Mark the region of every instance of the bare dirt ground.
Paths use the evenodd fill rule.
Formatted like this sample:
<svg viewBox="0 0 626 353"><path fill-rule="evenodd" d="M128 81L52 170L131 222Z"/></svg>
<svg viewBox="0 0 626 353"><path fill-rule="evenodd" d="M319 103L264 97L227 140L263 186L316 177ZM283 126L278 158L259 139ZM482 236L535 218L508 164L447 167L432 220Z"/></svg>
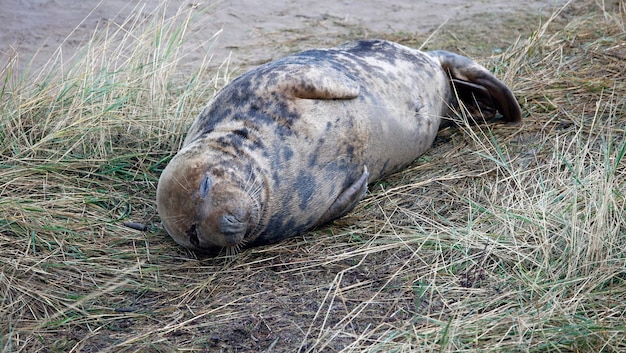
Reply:
<svg viewBox="0 0 626 353"><path fill-rule="evenodd" d="M194 19L194 39L189 42L190 49L198 51L195 58L211 53L214 65L220 64L230 56L232 64L254 65L274 59L292 50L296 41L295 49L318 46L335 45L347 38L360 38L379 33L424 34L448 23L463 23L473 26L492 26L513 13L522 13L537 16L542 12L546 14L565 0L533 0L521 2L505 0L489 0L475 1L453 0L402 1L370 0L309 1L297 0L270 2L259 0L197 1L170 0L165 15L170 16L188 7L198 9L198 18ZM130 13L139 11L149 17L158 5L159 1L95 0L76 1L68 0L0 0L0 44L1 58L16 52L24 60L35 58L35 64L44 64L60 47L62 56L68 57L100 27L113 23L117 25L123 23ZM194 65L192 55L190 65Z"/></svg>

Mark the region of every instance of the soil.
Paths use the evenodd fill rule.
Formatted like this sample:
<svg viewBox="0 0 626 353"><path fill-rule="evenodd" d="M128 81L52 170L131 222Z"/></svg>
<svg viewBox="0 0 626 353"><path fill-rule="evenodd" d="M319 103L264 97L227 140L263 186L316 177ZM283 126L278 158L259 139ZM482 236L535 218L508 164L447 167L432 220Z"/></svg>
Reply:
<svg viewBox="0 0 626 353"><path fill-rule="evenodd" d="M192 47L197 48L200 55L210 52L216 66L230 57L233 64L246 66L262 63L283 55L288 51L282 44L297 41L303 47L335 45L349 38L365 38L380 33L425 33L433 30L444 24L464 21L481 25L498 20L504 14L523 11L537 14L541 11L550 11L565 0L532 0L521 2L506 0L486 0L476 1L454 0L398 1L378 0L347 0L316 2L297 0L274 2L259 0L239 0L196 2L173 0L167 3L164 16L172 16L178 11L191 7L197 11ZM60 48L64 57L70 56L97 28L110 23L120 24L133 12L139 12L144 15L162 14L157 1L99 0L0 0L0 64L10 55L19 55L22 60L29 61L33 58L35 66L41 65Z"/></svg>

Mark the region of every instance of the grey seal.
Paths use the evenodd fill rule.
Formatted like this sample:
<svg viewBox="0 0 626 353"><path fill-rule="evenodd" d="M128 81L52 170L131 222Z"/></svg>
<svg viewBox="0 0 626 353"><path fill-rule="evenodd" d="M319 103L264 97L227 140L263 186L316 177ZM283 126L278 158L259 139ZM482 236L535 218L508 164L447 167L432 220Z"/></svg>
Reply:
<svg viewBox="0 0 626 353"><path fill-rule="evenodd" d="M379 40L364 40L345 44L336 48L307 50L257 67L235 79L220 90L210 101L191 126L180 150L161 173L157 189L157 209L165 229L179 245L203 252L235 251L241 248L268 244L299 234L340 217L351 211L367 191L367 184L405 167L430 148L444 118L453 115L461 101L474 119L491 119L499 110L505 122L518 123L522 120L520 107L512 91L485 68L466 57L444 51L423 52L396 43Z"/></svg>

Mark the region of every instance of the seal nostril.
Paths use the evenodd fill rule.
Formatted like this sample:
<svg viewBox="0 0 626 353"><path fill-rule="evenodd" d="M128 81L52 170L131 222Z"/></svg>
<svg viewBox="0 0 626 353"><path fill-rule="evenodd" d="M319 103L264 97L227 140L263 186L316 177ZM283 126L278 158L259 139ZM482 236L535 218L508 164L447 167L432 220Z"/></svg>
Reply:
<svg viewBox="0 0 626 353"><path fill-rule="evenodd" d="M230 235L236 235L245 232L247 227L247 223L242 221L232 214L227 214L222 217L220 223L220 230L223 234Z"/></svg>
<svg viewBox="0 0 626 353"><path fill-rule="evenodd" d="M233 224L240 223L239 219L234 215L230 214L223 216L224 221L230 224Z"/></svg>

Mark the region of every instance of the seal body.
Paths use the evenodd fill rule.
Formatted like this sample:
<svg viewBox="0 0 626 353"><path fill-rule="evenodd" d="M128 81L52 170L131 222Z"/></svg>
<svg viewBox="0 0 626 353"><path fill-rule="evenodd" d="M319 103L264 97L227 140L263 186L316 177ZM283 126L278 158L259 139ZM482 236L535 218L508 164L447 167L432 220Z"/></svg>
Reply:
<svg viewBox="0 0 626 353"><path fill-rule="evenodd" d="M476 118L491 118L498 109L506 121L516 123L521 120L521 111L511 91L484 68L467 58L447 52L422 52L388 41L371 40L348 43L337 48L308 50L258 67L235 79L216 94L192 125L179 152L162 172L157 189L157 209L166 230L179 244L195 250L210 252L272 243L303 232L337 218L352 210L365 193L368 183L405 167L430 148L444 116L449 116L461 101Z"/></svg>

